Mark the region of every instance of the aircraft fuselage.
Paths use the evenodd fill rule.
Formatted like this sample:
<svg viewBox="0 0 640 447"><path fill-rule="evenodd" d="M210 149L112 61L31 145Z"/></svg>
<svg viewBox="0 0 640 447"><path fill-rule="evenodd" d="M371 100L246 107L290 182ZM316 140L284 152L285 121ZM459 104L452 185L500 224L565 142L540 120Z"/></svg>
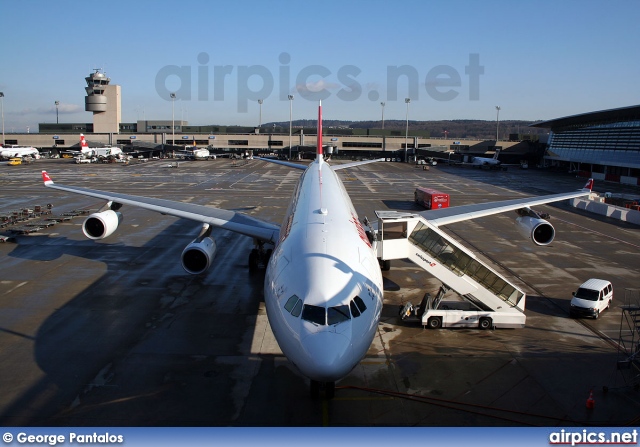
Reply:
<svg viewBox="0 0 640 447"><path fill-rule="evenodd" d="M344 186L334 171L324 162L315 160L303 174L296 188L280 232L280 237L268 265L265 280L265 302L272 329L281 349L288 359L307 377L318 382L333 382L347 375L365 355L375 335L382 307L383 292L381 271L377 259Z"/></svg>

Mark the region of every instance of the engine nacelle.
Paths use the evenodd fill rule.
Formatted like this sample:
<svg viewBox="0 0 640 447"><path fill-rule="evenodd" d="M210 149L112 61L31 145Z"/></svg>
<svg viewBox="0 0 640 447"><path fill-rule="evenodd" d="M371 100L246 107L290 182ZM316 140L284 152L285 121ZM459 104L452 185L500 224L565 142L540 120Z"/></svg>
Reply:
<svg viewBox="0 0 640 447"><path fill-rule="evenodd" d="M551 243L555 236L555 231L552 225L547 221L538 217L524 216L516 218L516 226L522 235L532 240L536 245L547 245Z"/></svg>
<svg viewBox="0 0 640 447"><path fill-rule="evenodd" d="M89 239L95 240L104 239L113 233L118 227L121 222L123 217L121 213L108 209L108 210L92 214L86 219L82 226L83 232Z"/></svg>
<svg viewBox="0 0 640 447"><path fill-rule="evenodd" d="M197 238L186 247L181 255L183 268L190 274L200 274L207 270L211 265L216 253L216 244L213 238L209 237L205 237L203 238Z"/></svg>

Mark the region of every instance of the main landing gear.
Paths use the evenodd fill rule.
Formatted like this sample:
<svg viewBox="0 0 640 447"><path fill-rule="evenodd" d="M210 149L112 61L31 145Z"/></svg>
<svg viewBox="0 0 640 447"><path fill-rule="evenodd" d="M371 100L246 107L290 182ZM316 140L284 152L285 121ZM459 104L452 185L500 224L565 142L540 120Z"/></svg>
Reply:
<svg viewBox="0 0 640 447"><path fill-rule="evenodd" d="M250 273L254 273L260 269L265 269L268 263L272 253L272 248L266 249L264 247L265 243L262 241L254 241L255 246L256 247L252 249L249 255L248 264Z"/></svg>
<svg viewBox="0 0 640 447"><path fill-rule="evenodd" d="M321 392L324 392L324 398L328 400L334 398L335 394L335 382L319 382L311 379L310 388L310 397L313 399L319 399Z"/></svg>

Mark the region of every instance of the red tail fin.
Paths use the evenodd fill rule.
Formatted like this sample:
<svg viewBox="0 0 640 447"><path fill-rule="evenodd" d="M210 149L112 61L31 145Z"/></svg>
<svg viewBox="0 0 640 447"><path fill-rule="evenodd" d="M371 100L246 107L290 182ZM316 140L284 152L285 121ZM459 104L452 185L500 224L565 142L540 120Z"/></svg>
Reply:
<svg viewBox="0 0 640 447"><path fill-rule="evenodd" d="M81 149L89 148L88 147L88 143L87 143L85 138L83 134L80 134L80 143Z"/></svg>
<svg viewBox="0 0 640 447"><path fill-rule="evenodd" d="M318 159L322 159L323 155L322 138L322 109L321 100L319 103L318 115L317 136L317 157Z"/></svg>
<svg viewBox="0 0 640 447"><path fill-rule="evenodd" d="M583 188L583 190L586 189L590 191L592 190L594 182L594 179L592 178L590 178L587 182Z"/></svg>
<svg viewBox="0 0 640 447"><path fill-rule="evenodd" d="M47 172L43 170L42 173L42 178L45 185L53 184L53 182Z"/></svg>

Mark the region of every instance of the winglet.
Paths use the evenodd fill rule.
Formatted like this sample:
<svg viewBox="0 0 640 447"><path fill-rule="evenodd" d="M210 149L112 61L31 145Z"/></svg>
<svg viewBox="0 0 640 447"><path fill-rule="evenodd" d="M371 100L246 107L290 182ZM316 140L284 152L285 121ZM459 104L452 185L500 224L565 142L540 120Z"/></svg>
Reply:
<svg viewBox="0 0 640 447"><path fill-rule="evenodd" d="M593 186L594 182L594 179L592 178L590 178L587 182L583 188L583 190L592 191Z"/></svg>
<svg viewBox="0 0 640 447"><path fill-rule="evenodd" d="M42 178L45 186L50 185L54 183L50 177L49 176L47 172L43 170L42 173Z"/></svg>
<svg viewBox="0 0 640 447"><path fill-rule="evenodd" d="M317 137L317 160L321 161L323 157L322 136L322 108L321 99L319 102L318 114Z"/></svg>

